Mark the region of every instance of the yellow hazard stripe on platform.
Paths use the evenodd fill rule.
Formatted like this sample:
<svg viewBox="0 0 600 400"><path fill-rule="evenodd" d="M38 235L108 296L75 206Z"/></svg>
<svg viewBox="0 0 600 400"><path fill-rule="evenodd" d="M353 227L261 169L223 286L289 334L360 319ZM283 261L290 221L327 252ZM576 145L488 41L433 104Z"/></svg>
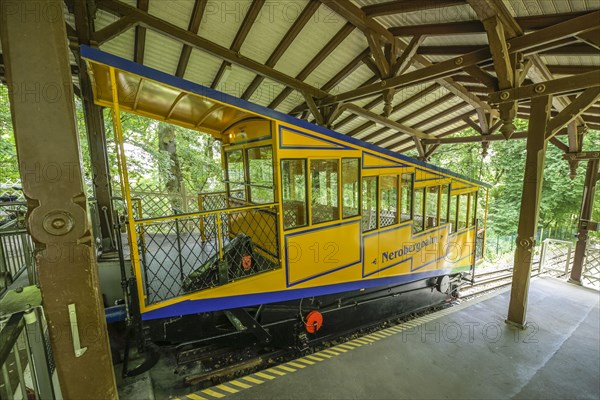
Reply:
<svg viewBox="0 0 600 400"><path fill-rule="evenodd" d="M194 400L208 400L207 398L200 396L196 394L193 393L191 394L186 395L187 398Z"/></svg>
<svg viewBox="0 0 600 400"><path fill-rule="evenodd" d="M211 389L205 389L201 391L202 393L206 394L215 398L221 398L225 397L225 394L220 393Z"/></svg>
<svg viewBox="0 0 600 400"><path fill-rule="evenodd" d="M320 351L252 374L194 393L188 394L174 400L210 400L219 399L259 385L264 383L319 363L328 359L334 358L363 346L372 344L376 342L398 334L417 329L422 325L487 299L492 296L486 295L468 302L464 302L459 305L448 308L392 326L379 330ZM494 295L501 293L501 291L496 291ZM507 287L505 291L511 288Z"/></svg>

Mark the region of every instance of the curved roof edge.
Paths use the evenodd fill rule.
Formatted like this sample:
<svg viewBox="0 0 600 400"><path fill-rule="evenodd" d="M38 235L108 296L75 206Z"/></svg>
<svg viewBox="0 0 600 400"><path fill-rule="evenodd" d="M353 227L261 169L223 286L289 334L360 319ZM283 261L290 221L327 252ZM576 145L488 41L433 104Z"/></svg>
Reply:
<svg viewBox="0 0 600 400"><path fill-rule="evenodd" d="M278 120L306 129L312 130L321 134L378 152L397 159L405 161L482 186L489 188L493 185L474 179L470 178L452 171L376 145L372 144L289 115L216 90L134 62L89 46L80 45L80 55L85 59L114 67L185 91L207 97L223 103L228 103L234 106L265 117Z"/></svg>

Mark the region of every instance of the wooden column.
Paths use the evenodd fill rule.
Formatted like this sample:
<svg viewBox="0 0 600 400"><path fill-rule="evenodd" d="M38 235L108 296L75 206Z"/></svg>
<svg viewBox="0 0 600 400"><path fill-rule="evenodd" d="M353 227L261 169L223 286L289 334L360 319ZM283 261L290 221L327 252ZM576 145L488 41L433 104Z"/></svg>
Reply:
<svg viewBox="0 0 600 400"><path fill-rule="evenodd" d="M577 240L573 265L570 277L570 281L581 284L581 278L583 270L583 264L587 244L588 232L587 223L591 220L597 181L600 161L597 157L594 159L589 159L585 178L581 212L579 222Z"/></svg>
<svg viewBox="0 0 600 400"><path fill-rule="evenodd" d="M550 115L551 103L551 96L543 96L532 99L531 117L529 123L527 138L527 149L522 198L516 245L510 302L507 321L521 327L525 326L528 294L535 239L543 178L544 161L547 142L545 138Z"/></svg>
<svg viewBox="0 0 600 400"><path fill-rule="evenodd" d="M36 262L43 299L43 305L49 328L52 348L63 397L67 399L117 399L117 394L95 259L95 252L82 176L82 166L78 138L62 0L0 0L0 29L17 151L23 188L28 204L27 225L36 247Z"/></svg>
<svg viewBox="0 0 600 400"><path fill-rule="evenodd" d="M99 214L100 228L102 240L102 251L114 250L111 238L113 215L111 182L109 169L104 120L102 107L95 104L93 98L92 84L88 75L85 61L80 58L79 51L75 50L75 56L79 66L79 81L85 121L90 158L93 177L94 194L97 204L97 210ZM75 19L79 43L89 45L93 28L93 20L90 14L88 1L74 1Z"/></svg>

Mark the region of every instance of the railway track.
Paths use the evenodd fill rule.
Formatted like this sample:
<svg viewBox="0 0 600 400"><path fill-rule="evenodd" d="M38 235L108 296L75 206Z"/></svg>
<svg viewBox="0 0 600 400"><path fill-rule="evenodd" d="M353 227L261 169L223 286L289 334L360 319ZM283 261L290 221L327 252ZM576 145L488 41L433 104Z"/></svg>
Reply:
<svg viewBox="0 0 600 400"><path fill-rule="evenodd" d="M180 352L177 356L178 364L199 363L204 366L203 371L187 375L183 379L184 385L202 387L220 383L237 376L245 375L284 363L303 354L313 353L360 337L397 324L411 320L449 306L449 305L435 307L366 326L358 327L350 332L344 332L335 337L330 337L321 342L311 343L310 348L302 352L296 349L287 349L261 353L231 348L221 348L210 346L194 348ZM475 275L475 284L462 286L459 299L470 299L510 285L512 280L512 268L505 268L486 272ZM540 275L539 269L534 271L532 277Z"/></svg>

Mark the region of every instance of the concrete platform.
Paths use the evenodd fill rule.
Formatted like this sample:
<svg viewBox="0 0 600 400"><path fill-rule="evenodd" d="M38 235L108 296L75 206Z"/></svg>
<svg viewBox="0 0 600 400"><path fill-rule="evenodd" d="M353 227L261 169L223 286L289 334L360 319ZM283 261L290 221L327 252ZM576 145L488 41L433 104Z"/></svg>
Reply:
<svg viewBox="0 0 600 400"><path fill-rule="evenodd" d="M519 330L504 324L510 292L506 290L492 297L482 298L365 337L277 367L186 396L194 400L221 398L236 399L429 399L463 398L484 399L514 398L520 399L600 399L600 296L598 292L571 285L553 278L538 278L532 281L527 330Z"/></svg>

